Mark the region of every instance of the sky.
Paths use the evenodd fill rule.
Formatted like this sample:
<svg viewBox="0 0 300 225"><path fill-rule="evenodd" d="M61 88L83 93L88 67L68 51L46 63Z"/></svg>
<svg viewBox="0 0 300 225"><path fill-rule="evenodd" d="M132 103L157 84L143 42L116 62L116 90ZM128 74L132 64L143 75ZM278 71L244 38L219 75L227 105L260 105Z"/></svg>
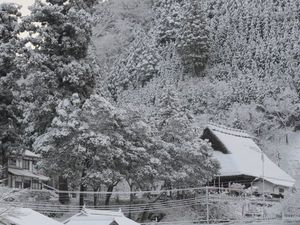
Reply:
<svg viewBox="0 0 300 225"><path fill-rule="evenodd" d="M0 3L9 2L11 2L19 4L23 6L21 10L22 15L25 16L23 15L28 15L29 13L28 6L32 5L33 4L35 0L0 0Z"/></svg>

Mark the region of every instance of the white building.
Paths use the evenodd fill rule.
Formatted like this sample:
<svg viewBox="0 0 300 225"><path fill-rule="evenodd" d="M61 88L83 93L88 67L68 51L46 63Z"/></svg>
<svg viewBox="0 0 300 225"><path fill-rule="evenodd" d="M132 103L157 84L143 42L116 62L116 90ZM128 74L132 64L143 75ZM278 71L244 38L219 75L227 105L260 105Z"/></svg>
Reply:
<svg viewBox="0 0 300 225"><path fill-rule="evenodd" d="M73 216L65 221L64 224L69 225L140 225L140 224L124 216L123 212L118 212L106 210L94 210L83 208L81 212Z"/></svg>
<svg viewBox="0 0 300 225"><path fill-rule="evenodd" d="M8 212L7 209L0 209L1 218L0 219L0 225L63 225L63 224L57 221L39 213L31 209L27 208L17 208L13 209L10 209ZM8 214L4 215L3 215L6 211L7 213Z"/></svg>
<svg viewBox="0 0 300 225"><path fill-rule="evenodd" d="M262 178L264 177L264 191L267 192L277 194L281 194L295 185L295 180L269 159L262 151L253 140L253 138L244 131L230 128L219 125L208 125L203 132L202 139L208 139L214 150L214 156L219 162L221 167L220 172L220 176L214 180L214 185L219 186L228 187L232 183L239 183L245 185L246 188L254 186L258 189L259 192L262 192L263 186Z"/></svg>

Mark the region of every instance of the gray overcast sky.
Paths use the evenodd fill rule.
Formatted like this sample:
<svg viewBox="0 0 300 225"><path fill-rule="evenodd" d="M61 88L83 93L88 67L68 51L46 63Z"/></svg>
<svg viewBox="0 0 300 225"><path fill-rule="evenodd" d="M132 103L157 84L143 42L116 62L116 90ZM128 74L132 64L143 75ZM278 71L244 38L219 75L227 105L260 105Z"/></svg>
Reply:
<svg viewBox="0 0 300 225"><path fill-rule="evenodd" d="M26 8L34 3L34 0L0 0L0 3L9 2L17 3L23 6L21 10L22 14L23 15L27 15L29 12L28 8Z"/></svg>

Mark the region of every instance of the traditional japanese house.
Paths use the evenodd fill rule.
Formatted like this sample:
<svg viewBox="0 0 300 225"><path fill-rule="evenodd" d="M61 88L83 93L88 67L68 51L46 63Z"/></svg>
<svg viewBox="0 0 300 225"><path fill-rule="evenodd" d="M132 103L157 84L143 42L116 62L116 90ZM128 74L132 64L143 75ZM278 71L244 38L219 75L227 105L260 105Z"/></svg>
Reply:
<svg viewBox="0 0 300 225"><path fill-rule="evenodd" d="M230 128L221 125L211 124L204 129L202 136L202 139L207 139L211 144L214 151L213 155L221 165L220 174L211 184L222 187L227 187L234 183L244 184L245 188L254 187L259 192L263 191L275 194L281 194L294 186L295 180L282 169L279 167L267 157L254 141L254 138L252 137L244 131Z"/></svg>
<svg viewBox="0 0 300 225"><path fill-rule="evenodd" d="M2 174L2 180L5 185L12 188L19 188L23 189L27 188L32 189L42 189L42 182L48 182L49 178L41 174L37 173L34 167L38 160L39 160L40 156L28 150L27 150L22 153L18 154L14 153L9 155L7 165L3 165Z"/></svg>

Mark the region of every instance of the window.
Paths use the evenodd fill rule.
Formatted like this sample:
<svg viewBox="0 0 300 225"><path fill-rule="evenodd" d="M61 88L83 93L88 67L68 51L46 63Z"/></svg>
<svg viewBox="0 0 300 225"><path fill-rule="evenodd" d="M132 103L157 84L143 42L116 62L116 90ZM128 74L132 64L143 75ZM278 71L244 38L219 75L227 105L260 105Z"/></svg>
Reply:
<svg viewBox="0 0 300 225"><path fill-rule="evenodd" d="M28 160L23 160L22 167L24 169L25 169L29 170L30 168L30 161Z"/></svg>
<svg viewBox="0 0 300 225"><path fill-rule="evenodd" d="M24 180L23 186L24 184L23 188L25 189L26 188L31 188L31 180Z"/></svg>
<svg viewBox="0 0 300 225"><path fill-rule="evenodd" d="M15 181L15 188L22 188L22 182L18 181Z"/></svg>
<svg viewBox="0 0 300 225"><path fill-rule="evenodd" d="M284 193L284 188L279 188L279 193Z"/></svg>
<svg viewBox="0 0 300 225"><path fill-rule="evenodd" d="M10 158L9 161L9 165L14 166L16 166L17 160L16 162L16 158Z"/></svg>
<svg viewBox="0 0 300 225"><path fill-rule="evenodd" d="M40 189L40 184L38 180L33 180L32 183L32 189Z"/></svg>

